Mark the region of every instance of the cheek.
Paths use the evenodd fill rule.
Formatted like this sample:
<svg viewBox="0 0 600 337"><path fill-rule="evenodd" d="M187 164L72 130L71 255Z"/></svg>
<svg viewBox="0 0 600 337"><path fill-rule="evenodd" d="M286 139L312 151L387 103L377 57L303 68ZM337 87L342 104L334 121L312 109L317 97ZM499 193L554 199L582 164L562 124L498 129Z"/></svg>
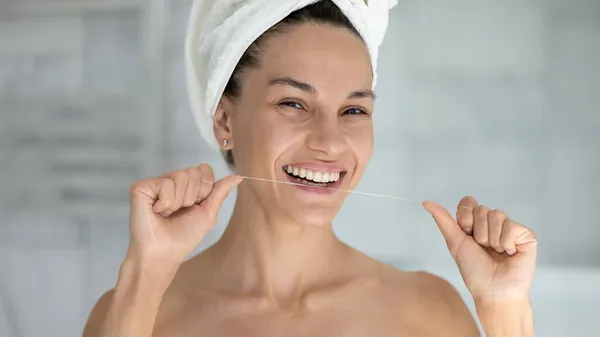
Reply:
<svg viewBox="0 0 600 337"><path fill-rule="evenodd" d="M274 163L289 146L293 136L288 129L282 126L277 126L269 125L266 127L261 129L254 134L256 141L255 143L256 147L254 150L261 153L261 158L263 159L263 163L272 166Z"/></svg>
<svg viewBox="0 0 600 337"><path fill-rule="evenodd" d="M275 162L284 151L288 148L292 138L296 136L289 126L282 123L273 117L274 114L264 109L260 109L250 118L240 118L235 126L236 148L240 160L249 171L256 172L256 174L263 174L272 169ZM246 117L251 117L249 112Z"/></svg>
<svg viewBox="0 0 600 337"><path fill-rule="evenodd" d="M373 150L374 136L372 123L368 122L363 124L355 126L348 131L350 131L347 138L350 150L353 152L357 162L357 169L361 170L367 164L371 157Z"/></svg>

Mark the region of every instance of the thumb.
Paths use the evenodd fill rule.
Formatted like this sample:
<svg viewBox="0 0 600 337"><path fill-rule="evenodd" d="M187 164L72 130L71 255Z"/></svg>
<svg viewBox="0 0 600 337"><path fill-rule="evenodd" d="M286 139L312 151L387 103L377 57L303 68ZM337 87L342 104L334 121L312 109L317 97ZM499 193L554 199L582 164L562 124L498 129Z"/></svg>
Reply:
<svg viewBox="0 0 600 337"><path fill-rule="evenodd" d="M432 215L446 242L453 258L456 258L460 245L467 236L447 210L438 204L433 202L423 202L423 207Z"/></svg>
<svg viewBox="0 0 600 337"><path fill-rule="evenodd" d="M244 177L237 175L232 175L223 178L215 183L210 193L207 197L203 202L206 208L211 212L217 213L221 207L224 201L227 197L233 188L240 184Z"/></svg>

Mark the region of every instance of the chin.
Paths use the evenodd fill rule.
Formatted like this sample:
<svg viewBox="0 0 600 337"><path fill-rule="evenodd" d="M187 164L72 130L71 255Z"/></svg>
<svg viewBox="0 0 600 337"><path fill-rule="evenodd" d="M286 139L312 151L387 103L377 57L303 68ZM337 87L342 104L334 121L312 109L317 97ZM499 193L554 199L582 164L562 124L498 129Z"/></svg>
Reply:
<svg viewBox="0 0 600 337"><path fill-rule="evenodd" d="M288 211L291 217L301 224L307 226L321 227L330 225L335 217L339 211L340 207L316 207L303 207Z"/></svg>

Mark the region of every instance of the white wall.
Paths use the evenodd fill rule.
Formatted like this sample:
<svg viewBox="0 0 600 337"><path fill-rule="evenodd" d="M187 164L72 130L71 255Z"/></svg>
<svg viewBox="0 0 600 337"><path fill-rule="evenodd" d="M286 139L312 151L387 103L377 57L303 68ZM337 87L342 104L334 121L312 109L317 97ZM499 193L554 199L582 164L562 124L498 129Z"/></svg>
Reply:
<svg viewBox="0 0 600 337"><path fill-rule="evenodd" d="M208 151L193 124L185 96L182 50L189 0L166 1L167 8L159 8L160 1L106 1L101 5L86 6L87 1L55 2L36 11L35 1L0 0L0 191L0 328L0 336L76 336L95 299L113 284L127 244L127 188L134 179L203 162L211 163L222 177L227 171L218 154ZM381 55L376 118L376 148L373 160L358 190L438 201L451 209L462 196L472 194L489 206L507 210L512 217L536 230L540 239L540 264L549 271L562 266L600 269L600 221L596 215L600 179L600 4L597 0L474 1L402 0L392 14L391 23ZM416 204L351 195L336 221L336 230L346 241L372 255L402 265L452 266L444 244L430 217ZM570 319L542 309L537 320L548 336L568 336L562 329ZM219 224L198 249L215 241L225 226L233 198L224 207ZM548 272L543 274L547 284L569 283ZM576 303L556 302L554 306L570 306Z"/></svg>

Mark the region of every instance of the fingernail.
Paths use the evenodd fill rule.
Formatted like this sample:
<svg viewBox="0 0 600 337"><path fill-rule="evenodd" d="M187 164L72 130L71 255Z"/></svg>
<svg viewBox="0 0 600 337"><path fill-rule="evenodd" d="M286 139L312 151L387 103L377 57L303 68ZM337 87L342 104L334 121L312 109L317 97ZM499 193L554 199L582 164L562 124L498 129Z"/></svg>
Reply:
<svg viewBox="0 0 600 337"><path fill-rule="evenodd" d="M473 231L472 228L465 228L464 231L467 235L471 235Z"/></svg>
<svg viewBox="0 0 600 337"><path fill-rule="evenodd" d="M512 256L516 253L512 250L506 250L506 253L511 256Z"/></svg>

